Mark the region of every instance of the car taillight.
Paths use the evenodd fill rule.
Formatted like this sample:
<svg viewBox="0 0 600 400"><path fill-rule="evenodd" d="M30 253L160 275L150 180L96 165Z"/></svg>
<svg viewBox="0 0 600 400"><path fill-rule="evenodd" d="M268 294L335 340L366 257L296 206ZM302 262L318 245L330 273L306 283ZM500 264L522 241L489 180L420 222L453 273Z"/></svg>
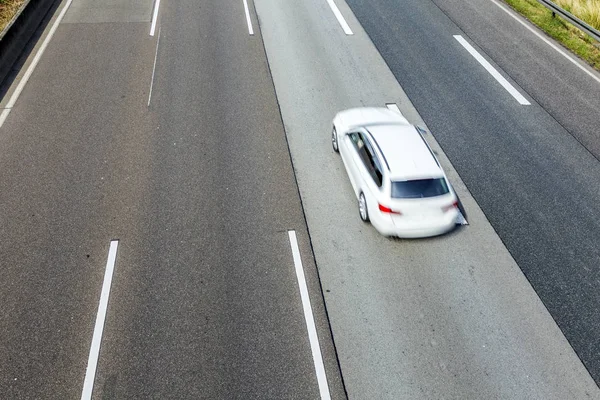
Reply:
<svg viewBox="0 0 600 400"><path fill-rule="evenodd" d="M452 204L442 207L442 210L444 213L450 210L458 207L458 202L456 201L455 200Z"/></svg>
<svg viewBox="0 0 600 400"><path fill-rule="evenodd" d="M393 214L402 215L402 213L401 212L392 210L392 209L381 204L378 204L379 209L381 212Z"/></svg>

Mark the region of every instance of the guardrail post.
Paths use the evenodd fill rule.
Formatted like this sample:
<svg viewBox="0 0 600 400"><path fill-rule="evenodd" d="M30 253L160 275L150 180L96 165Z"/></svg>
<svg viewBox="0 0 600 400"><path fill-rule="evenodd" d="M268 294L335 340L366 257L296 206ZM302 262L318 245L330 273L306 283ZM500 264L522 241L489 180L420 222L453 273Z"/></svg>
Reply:
<svg viewBox="0 0 600 400"><path fill-rule="evenodd" d="M559 6L550 0L536 0L541 4L552 12L553 19L557 14L579 29L585 32L591 37L600 43L600 31L584 21L580 19L564 9Z"/></svg>

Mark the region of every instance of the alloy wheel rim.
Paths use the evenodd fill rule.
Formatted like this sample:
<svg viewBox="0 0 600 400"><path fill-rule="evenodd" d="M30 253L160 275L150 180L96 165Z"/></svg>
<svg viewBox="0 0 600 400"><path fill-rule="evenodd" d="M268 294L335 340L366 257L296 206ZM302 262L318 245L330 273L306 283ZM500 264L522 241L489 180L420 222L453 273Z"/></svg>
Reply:
<svg viewBox="0 0 600 400"><path fill-rule="evenodd" d="M359 209L362 219L365 220L366 218L366 206L364 196L361 195L359 202Z"/></svg>

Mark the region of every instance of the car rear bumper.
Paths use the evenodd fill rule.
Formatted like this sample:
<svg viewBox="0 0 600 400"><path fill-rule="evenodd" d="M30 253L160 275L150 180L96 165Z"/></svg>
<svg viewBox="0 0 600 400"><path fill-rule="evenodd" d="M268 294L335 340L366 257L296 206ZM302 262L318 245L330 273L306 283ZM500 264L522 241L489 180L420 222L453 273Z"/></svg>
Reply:
<svg viewBox="0 0 600 400"><path fill-rule="evenodd" d="M385 216L381 218L371 218L372 224L378 232L385 236L393 236L403 238L422 238L436 236L449 232L456 227L457 223L458 212L447 212L449 214L438 220L421 223L410 222L405 224L392 222L391 218Z"/></svg>

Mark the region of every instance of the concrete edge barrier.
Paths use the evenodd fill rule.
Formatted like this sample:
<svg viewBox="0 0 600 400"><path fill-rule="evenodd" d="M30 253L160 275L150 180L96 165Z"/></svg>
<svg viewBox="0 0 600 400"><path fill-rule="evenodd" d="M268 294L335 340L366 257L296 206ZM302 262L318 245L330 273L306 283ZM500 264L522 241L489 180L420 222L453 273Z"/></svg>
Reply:
<svg viewBox="0 0 600 400"><path fill-rule="evenodd" d="M36 31L53 5L58 0L27 0L20 8L16 15L0 34L0 82L3 82L10 73Z"/></svg>

